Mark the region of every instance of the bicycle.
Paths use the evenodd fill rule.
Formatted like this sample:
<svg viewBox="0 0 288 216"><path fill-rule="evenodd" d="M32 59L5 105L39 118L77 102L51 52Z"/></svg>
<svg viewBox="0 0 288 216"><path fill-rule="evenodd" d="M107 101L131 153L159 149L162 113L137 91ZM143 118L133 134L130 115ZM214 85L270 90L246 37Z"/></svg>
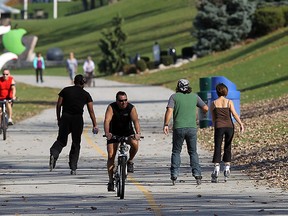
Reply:
<svg viewBox="0 0 288 216"><path fill-rule="evenodd" d="M7 112L6 107L7 102L12 102L12 101L10 98L9 100L5 99L4 100L0 100L1 108L2 108L1 121L1 125L0 132L2 132L3 138L3 140L6 140L7 131L8 127L8 116Z"/></svg>
<svg viewBox="0 0 288 216"><path fill-rule="evenodd" d="M120 199L124 199L125 189L125 183L127 175L127 162L128 156L129 146L127 143L130 137L132 136L121 136L113 135L111 139L114 139L118 141L116 142L119 142L117 154L118 155L117 160L117 164L115 164L113 176L114 182L115 182L117 197L120 197ZM142 135L140 138L144 138ZM104 134L103 137L106 137Z"/></svg>

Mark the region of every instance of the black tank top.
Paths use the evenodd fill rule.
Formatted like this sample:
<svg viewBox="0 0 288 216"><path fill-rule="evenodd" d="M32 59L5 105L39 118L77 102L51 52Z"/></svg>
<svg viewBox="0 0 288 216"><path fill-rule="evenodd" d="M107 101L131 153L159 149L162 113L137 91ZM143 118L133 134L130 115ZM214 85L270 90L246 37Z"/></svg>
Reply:
<svg viewBox="0 0 288 216"><path fill-rule="evenodd" d="M233 128L234 126L231 118L231 114L229 106L229 102L228 100L227 107L220 108L215 106L215 108L213 111L215 115L215 128L221 128L226 127ZM213 104L215 105L215 103Z"/></svg>
<svg viewBox="0 0 288 216"><path fill-rule="evenodd" d="M134 106L132 104L128 103L127 107L124 109L120 109L115 101L109 105L111 106L113 111L113 115L112 119L110 123L110 133L120 136L128 136L134 134L134 131L132 125L132 121L130 115L131 111Z"/></svg>

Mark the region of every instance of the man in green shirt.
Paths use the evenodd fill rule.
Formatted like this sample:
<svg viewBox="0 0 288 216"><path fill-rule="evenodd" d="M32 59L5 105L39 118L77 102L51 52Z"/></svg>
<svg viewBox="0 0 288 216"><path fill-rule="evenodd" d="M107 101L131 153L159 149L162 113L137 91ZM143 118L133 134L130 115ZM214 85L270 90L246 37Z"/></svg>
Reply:
<svg viewBox="0 0 288 216"><path fill-rule="evenodd" d="M181 162L180 154L182 149L183 142L186 141L189 157L190 155L190 166L192 170L192 174L195 178L198 185L201 184L201 178L202 180L201 171L197 150L197 136L196 113L196 107L201 108L204 112L208 112L208 107L202 100L199 96L194 93L192 93L192 89L189 85L189 81L185 79L180 79L177 84L176 93L172 94L169 99L166 109L163 131L167 136L169 133L169 129L168 125L171 118L173 115L173 136L172 141L173 143L171 159L171 167L170 169L171 179L174 185L179 173L179 169Z"/></svg>

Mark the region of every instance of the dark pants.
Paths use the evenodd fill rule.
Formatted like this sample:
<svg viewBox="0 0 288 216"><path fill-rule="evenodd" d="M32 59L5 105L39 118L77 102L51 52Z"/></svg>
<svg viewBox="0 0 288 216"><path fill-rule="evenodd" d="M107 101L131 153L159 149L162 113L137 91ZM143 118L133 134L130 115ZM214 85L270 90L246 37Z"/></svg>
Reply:
<svg viewBox="0 0 288 216"><path fill-rule="evenodd" d="M91 87L91 85L93 78L93 72L85 72L86 83L88 87Z"/></svg>
<svg viewBox="0 0 288 216"><path fill-rule="evenodd" d="M37 68L36 70L35 68L36 74L36 81L38 84L39 78L40 75L40 81L43 82L43 70L41 68Z"/></svg>
<svg viewBox="0 0 288 216"><path fill-rule="evenodd" d="M225 136L224 143L224 147L223 162L231 162L231 147L232 141L234 134L234 128L215 128L214 135L214 148L213 163L220 163L221 161L221 151L223 139Z"/></svg>
<svg viewBox="0 0 288 216"><path fill-rule="evenodd" d="M71 149L69 155L69 166L71 170L76 170L79 157L80 149L81 137L83 130L83 119L82 115L72 115L65 113L63 113L60 121L58 135L57 139L54 143L50 149L50 154L53 155L56 160L57 160L62 150L67 144L68 138L68 136L71 132L72 138L72 142Z"/></svg>

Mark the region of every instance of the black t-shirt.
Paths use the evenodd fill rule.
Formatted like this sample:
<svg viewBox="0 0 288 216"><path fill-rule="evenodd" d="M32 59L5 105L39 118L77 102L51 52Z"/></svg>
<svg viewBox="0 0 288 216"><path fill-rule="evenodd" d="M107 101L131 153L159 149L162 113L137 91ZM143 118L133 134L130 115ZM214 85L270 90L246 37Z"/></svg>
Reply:
<svg viewBox="0 0 288 216"><path fill-rule="evenodd" d="M112 107L113 111L113 115L112 119L110 123L110 133L120 136L128 136L134 134L134 131L132 126L132 122L130 114L133 107L134 107L132 104L128 103L127 107L124 109L120 109L115 101L109 105Z"/></svg>
<svg viewBox="0 0 288 216"><path fill-rule="evenodd" d="M63 108L62 112L74 115L82 115L83 113L83 108L85 104L89 104L88 103L93 101L91 95L81 87L79 86L68 86L70 87L66 87L60 91L59 96L63 98Z"/></svg>

